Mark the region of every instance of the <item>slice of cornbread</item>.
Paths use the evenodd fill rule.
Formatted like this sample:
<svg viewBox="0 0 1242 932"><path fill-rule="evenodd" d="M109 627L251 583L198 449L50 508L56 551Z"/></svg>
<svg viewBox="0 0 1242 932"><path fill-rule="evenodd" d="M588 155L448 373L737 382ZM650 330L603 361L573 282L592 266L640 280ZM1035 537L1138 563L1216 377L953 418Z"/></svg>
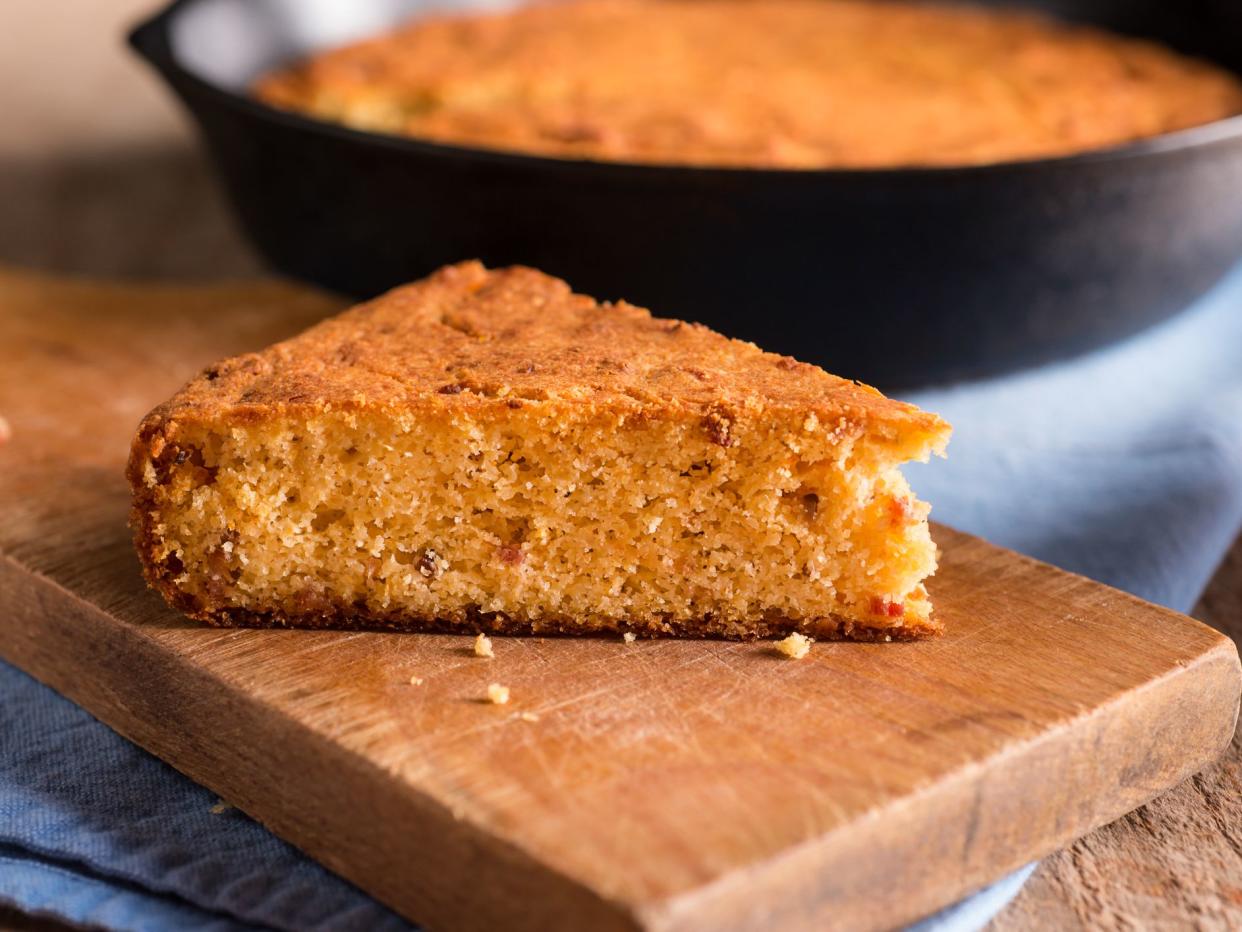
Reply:
<svg viewBox="0 0 1242 932"><path fill-rule="evenodd" d="M208 623L541 632L602 632L747 637L798 631L819 638L903 638L937 632L923 582L937 564L923 503L915 501L897 467L943 447L950 427L937 417L816 368L623 303L601 304L530 268L490 270L469 261L382 296L273 347L211 366L142 422L129 465L136 541L148 580L174 607Z"/></svg>

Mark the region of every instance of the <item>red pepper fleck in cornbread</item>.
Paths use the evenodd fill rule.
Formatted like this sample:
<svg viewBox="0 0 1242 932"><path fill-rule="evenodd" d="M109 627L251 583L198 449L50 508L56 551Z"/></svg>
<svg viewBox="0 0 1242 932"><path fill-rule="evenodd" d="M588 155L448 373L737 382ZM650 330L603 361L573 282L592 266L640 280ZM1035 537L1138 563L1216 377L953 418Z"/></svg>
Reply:
<svg viewBox="0 0 1242 932"><path fill-rule="evenodd" d="M938 631L922 581L936 569L925 504L914 501L898 466L943 448L950 429L941 419L868 388L693 324L662 320L626 303L600 304L539 271L520 267L492 271L468 261L386 294L273 347L211 366L143 421L129 463L136 542L148 580L172 605L195 618L218 624L745 637L800 633L817 638L899 639Z"/></svg>

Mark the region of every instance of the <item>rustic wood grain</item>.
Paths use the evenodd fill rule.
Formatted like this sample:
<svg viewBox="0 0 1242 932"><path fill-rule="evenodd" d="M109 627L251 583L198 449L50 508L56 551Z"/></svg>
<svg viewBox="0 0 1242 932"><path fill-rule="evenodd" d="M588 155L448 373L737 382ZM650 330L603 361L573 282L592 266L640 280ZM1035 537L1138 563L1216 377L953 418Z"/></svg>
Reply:
<svg viewBox="0 0 1242 932"><path fill-rule="evenodd" d="M475 659L462 638L329 632L223 631L193 626L143 588L124 525L127 495L120 473L129 434L142 413L208 360L284 336L335 307L330 299L271 283L194 289L111 286L0 272L0 409L13 431L0 453L0 570L0 652L404 913L438 927L651 929L884 928L916 917L1142 803L1211 760L1233 732L1240 673L1232 642L1183 617L942 528L937 533L946 559L932 591L950 634L913 645L818 645L806 661L786 662L761 644L498 639L495 661ZM514 701L502 708L479 701L494 680L510 686Z"/></svg>
<svg viewBox="0 0 1242 932"><path fill-rule="evenodd" d="M993 921L989 932L1035 932L1046 929L1182 929L1232 930L1242 928L1242 736L1236 733L1226 754L1217 762L1149 804L1086 837L1046 860L1012 905ZM1242 541L1239 537L1194 613L1237 641L1242 635Z"/></svg>

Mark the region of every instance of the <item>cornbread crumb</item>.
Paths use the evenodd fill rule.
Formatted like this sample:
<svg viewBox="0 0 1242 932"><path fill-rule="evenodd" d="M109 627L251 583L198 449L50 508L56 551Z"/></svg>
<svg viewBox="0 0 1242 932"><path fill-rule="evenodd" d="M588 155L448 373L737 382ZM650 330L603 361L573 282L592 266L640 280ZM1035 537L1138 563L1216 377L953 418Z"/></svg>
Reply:
<svg viewBox="0 0 1242 932"><path fill-rule="evenodd" d="M634 643L637 639L637 635L633 632L625 632L622 638L625 644L630 644Z"/></svg>
<svg viewBox="0 0 1242 932"><path fill-rule="evenodd" d="M503 705L508 703L510 698L510 692L509 688L497 683L491 683L487 689L487 697L490 702L497 705Z"/></svg>
<svg viewBox="0 0 1242 932"><path fill-rule="evenodd" d="M421 676L413 675L409 679L409 684L413 686L418 686L424 684L424 680Z"/></svg>
<svg viewBox="0 0 1242 932"><path fill-rule="evenodd" d="M219 815L236 808L223 800L219 800L210 808L210 813L214 815Z"/></svg>
<svg viewBox="0 0 1242 932"><path fill-rule="evenodd" d="M812 643L811 639L795 631L774 645L776 650L788 658L794 660L802 659L808 654Z"/></svg>
<svg viewBox="0 0 1242 932"><path fill-rule="evenodd" d="M522 721L529 722L538 722L540 719L539 715L531 712L524 712L519 716Z"/></svg>
<svg viewBox="0 0 1242 932"><path fill-rule="evenodd" d="M492 642L484 633L479 633L475 640L473 649L476 656L483 658L495 658Z"/></svg>

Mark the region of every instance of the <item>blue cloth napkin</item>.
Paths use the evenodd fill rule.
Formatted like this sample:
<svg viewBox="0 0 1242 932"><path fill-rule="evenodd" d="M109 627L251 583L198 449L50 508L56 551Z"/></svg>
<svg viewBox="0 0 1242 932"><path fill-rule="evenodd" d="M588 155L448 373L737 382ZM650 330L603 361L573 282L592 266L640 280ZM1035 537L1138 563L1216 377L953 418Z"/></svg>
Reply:
<svg viewBox="0 0 1242 932"><path fill-rule="evenodd" d="M918 393L908 399L947 418L955 427L947 461L909 467L906 473L920 495L933 503L933 518L1002 545L1098 580L1179 611L1190 610L1242 526L1242 270L1242 265L1185 315L1122 344L1079 360L989 382Z"/></svg>
<svg viewBox="0 0 1242 932"><path fill-rule="evenodd" d="M949 459L909 470L916 489L935 504L935 518L1177 609L1188 610L1242 524L1242 268L1184 316L1126 343L1087 358L993 381L918 393L911 400L945 415L957 428ZM118 930L397 930L409 926L356 889L311 862L234 809L216 812L216 798L12 667L0 664L0 899L28 911L50 913L77 923ZM1015 894L1030 873L1029 867L915 927L918 932L962 932L979 928Z"/></svg>

